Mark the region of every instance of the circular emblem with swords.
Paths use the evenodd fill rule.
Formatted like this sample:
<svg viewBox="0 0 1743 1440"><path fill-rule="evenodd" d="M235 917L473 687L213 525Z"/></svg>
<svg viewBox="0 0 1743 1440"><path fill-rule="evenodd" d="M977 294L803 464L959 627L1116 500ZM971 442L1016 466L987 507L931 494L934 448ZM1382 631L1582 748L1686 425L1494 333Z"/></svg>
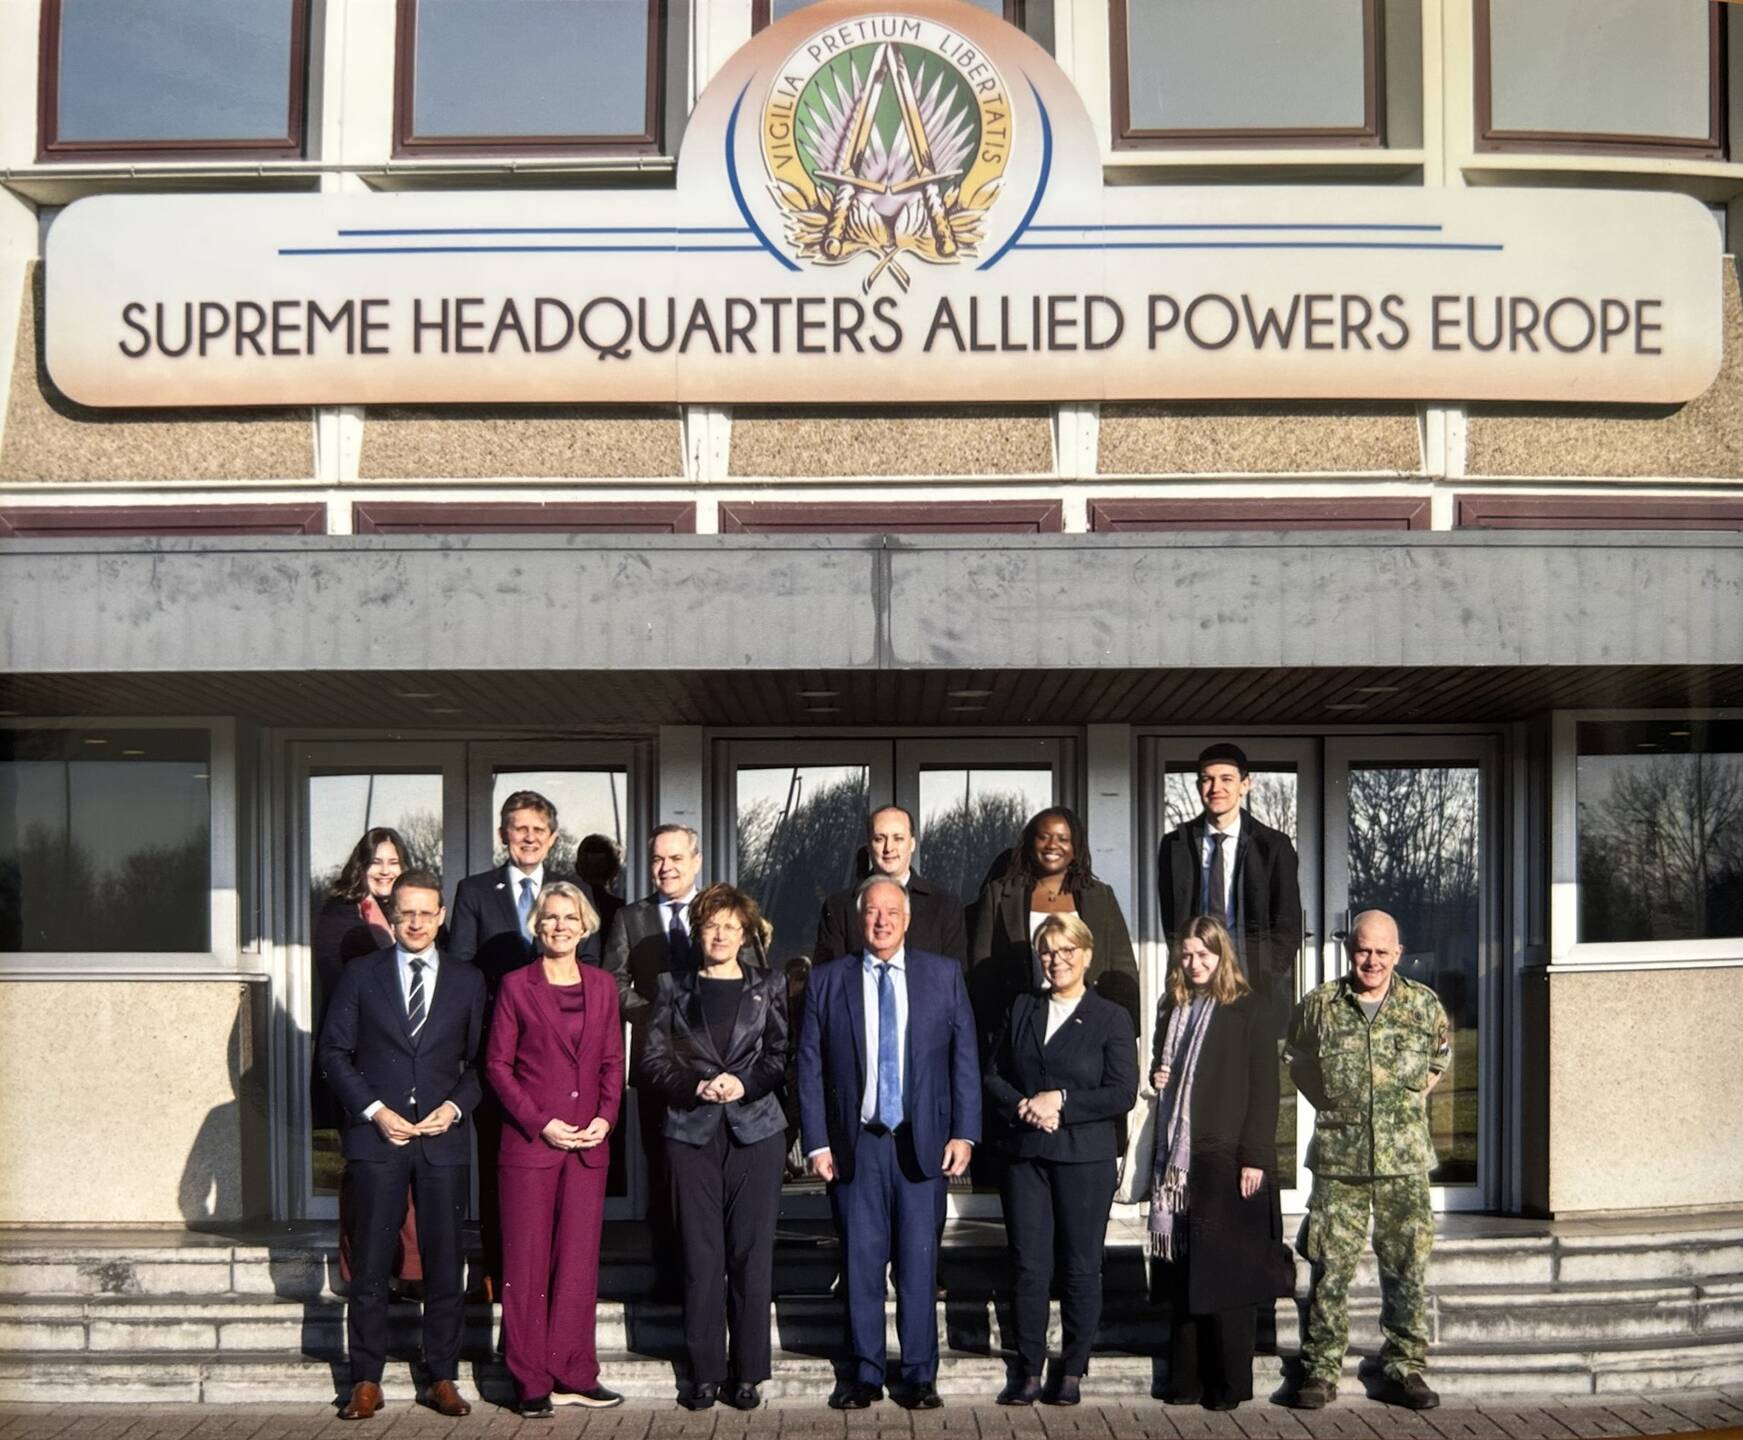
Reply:
<svg viewBox="0 0 1743 1440"><path fill-rule="evenodd" d="M913 281L906 261L948 265L976 256L985 234L984 216L998 196L1008 149L1010 118L1001 85L976 88L944 54L898 38L840 51L799 85L789 74L775 86L764 122L764 147L774 197L781 207L789 246L798 258L823 266L862 265L864 292L886 279L905 291Z"/></svg>

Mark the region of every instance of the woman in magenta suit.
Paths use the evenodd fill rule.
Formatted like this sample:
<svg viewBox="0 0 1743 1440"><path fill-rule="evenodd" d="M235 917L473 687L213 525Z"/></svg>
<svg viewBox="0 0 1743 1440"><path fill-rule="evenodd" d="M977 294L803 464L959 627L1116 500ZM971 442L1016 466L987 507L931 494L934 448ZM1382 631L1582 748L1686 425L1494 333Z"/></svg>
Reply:
<svg viewBox="0 0 1743 1440"><path fill-rule="evenodd" d="M533 914L542 957L504 977L498 992L487 1047L486 1075L506 1115L498 1164L503 1236L503 1320L507 1363L515 1382L522 1415L539 1418L552 1416L552 1391L562 1390L571 1402L599 1408L621 1403L622 1396L600 1385L595 1342L595 1311L610 1132L617 1120L624 1079L624 1056L616 986L607 971L577 963L577 947L598 928L598 916L576 885L555 881L543 887Z"/></svg>

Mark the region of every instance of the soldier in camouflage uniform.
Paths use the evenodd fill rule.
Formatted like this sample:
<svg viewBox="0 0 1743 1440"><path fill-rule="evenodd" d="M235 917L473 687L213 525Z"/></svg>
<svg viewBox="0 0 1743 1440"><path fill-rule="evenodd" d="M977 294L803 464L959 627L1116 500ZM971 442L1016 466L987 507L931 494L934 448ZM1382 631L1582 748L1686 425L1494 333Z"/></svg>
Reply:
<svg viewBox="0 0 1743 1440"><path fill-rule="evenodd" d="M1428 1174L1436 1163L1427 1118L1427 1098L1450 1059L1449 1024L1433 990L1393 973L1401 952L1396 922L1382 911L1367 911L1356 917L1349 940L1350 972L1308 994L1294 1010L1286 1050L1296 1085L1317 1111L1307 1161L1315 1180L1297 1247L1312 1265L1312 1289L1301 1354L1305 1377L1291 1404L1313 1410L1333 1399L1348 1341L1348 1292L1373 1219L1373 1244L1381 1274L1385 1398L1415 1409L1432 1408L1439 1400L1423 1378L1429 1347L1425 1278L1433 1237Z"/></svg>

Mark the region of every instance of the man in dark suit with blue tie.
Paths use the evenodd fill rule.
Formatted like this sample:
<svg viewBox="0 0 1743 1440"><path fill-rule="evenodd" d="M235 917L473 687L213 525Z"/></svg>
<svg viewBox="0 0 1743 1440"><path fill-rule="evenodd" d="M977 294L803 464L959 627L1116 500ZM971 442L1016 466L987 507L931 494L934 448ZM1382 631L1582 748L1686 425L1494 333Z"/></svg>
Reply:
<svg viewBox="0 0 1743 1440"><path fill-rule="evenodd" d="M437 951L435 942L444 916L439 879L428 871L410 870L398 877L392 896L395 945L345 966L325 1018L317 1054L322 1073L346 1112L342 1146L351 1182L352 1279L348 1301L348 1340L352 1388L342 1419L367 1419L379 1410L387 1336L387 1285L410 1186L418 1211L418 1239L425 1283L423 1322L424 1361L432 1376L427 1402L439 1413L458 1418L471 1410L456 1388L464 1305L463 1227L469 1198L470 1122L482 1092L477 1064L485 1019L486 985L478 968Z"/></svg>
<svg viewBox="0 0 1743 1440"><path fill-rule="evenodd" d="M884 1278L893 1254L901 1367L890 1396L910 1409L938 1408L935 1300L939 1242L948 1178L964 1174L980 1136L981 1096L975 1024L960 966L955 960L905 948L910 903L900 884L881 876L866 881L857 898L867 948L813 968L797 1052L802 1131L810 1172L828 1182L834 1219L841 1239L853 1376L842 1380L828 1401L833 1409L862 1409L881 1398L886 1378Z"/></svg>

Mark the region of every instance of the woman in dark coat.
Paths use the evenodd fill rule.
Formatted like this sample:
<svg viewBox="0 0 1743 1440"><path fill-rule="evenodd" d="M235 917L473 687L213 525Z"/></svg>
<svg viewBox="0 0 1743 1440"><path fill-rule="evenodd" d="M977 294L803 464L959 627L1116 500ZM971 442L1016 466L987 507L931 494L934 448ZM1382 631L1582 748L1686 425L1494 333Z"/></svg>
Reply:
<svg viewBox="0 0 1743 1440"><path fill-rule="evenodd" d="M1044 991L1047 985L1032 944L1036 927L1049 915L1077 915L1096 938L1096 953L1086 981L1098 995L1126 1009L1136 1033L1141 1024L1138 970L1126 922L1113 890L1093 875L1085 827L1073 811L1064 807L1050 807L1029 819L1004 875L988 881L976 903L977 917L970 953L969 987L986 1055L1019 994Z"/></svg>
<svg viewBox="0 0 1743 1440"><path fill-rule="evenodd" d="M1094 937L1078 916L1054 914L1040 923L1034 941L1051 988L1046 995L1019 995L984 1080L989 1120L1004 1122L996 1141L1010 1160L1003 1184L1004 1216L1015 1275L1014 1324L1018 1367L997 1401L1003 1405L1076 1404L1101 1316L1103 1253L1121 1146L1120 1129L1137 1096L1137 1036L1126 1010L1088 990L1084 977L1093 960ZM1050 1284L1057 1266L1063 1332L1061 1357L1050 1385L1043 1389Z"/></svg>
<svg viewBox="0 0 1743 1440"><path fill-rule="evenodd" d="M1157 1016L1150 1079L1157 1092L1156 1147L1147 1237L1149 1253L1158 1260L1157 1291L1169 1308L1171 1366L1166 1401L1230 1411L1252 1396L1252 1359L1259 1305L1272 1305L1279 1289L1276 1265L1282 1231L1276 1179L1275 1132L1279 1100L1277 1037L1266 1006L1250 992L1227 931L1217 919L1200 915L1188 921L1175 946Z"/></svg>
<svg viewBox="0 0 1743 1440"><path fill-rule="evenodd" d="M409 865L405 842L397 830L386 827L368 828L355 846L315 918L311 947L315 970L314 1023L311 1034L318 1039L324 1024L326 1001L336 990L344 964L394 944L390 915L393 884ZM391 1279L402 1293L416 1295L423 1278L417 1239L415 1209L410 1192ZM339 1183L339 1266L342 1283L351 1280L349 1214L351 1206L350 1168L346 1166ZM316 1128L338 1128L342 1122L329 1087L324 1083L313 1086L313 1114Z"/></svg>
<svg viewBox="0 0 1743 1440"><path fill-rule="evenodd" d="M720 1398L741 1411L760 1405L759 1386L771 1373L770 1315L775 1227L786 1152L786 1119L780 1099L788 1055L787 974L742 963L740 954L765 953L762 917L754 899L729 885L715 884L691 901L689 921L699 968L662 974L653 1004L638 1081L666 1105L663 1133L684 1270L684 1325L691 1375L678 1403L691 1410L709 1409Z"/></svg>

